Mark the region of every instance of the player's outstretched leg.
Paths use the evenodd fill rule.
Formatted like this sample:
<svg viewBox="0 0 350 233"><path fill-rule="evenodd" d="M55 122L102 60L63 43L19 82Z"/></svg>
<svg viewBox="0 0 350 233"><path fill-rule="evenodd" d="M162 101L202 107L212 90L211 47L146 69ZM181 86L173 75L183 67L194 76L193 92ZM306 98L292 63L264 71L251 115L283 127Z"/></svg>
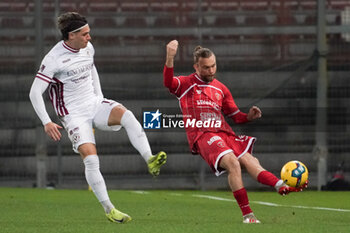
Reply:
<svg viewBox="0 0 350 233"><path fill-rule="evenodd" d="M249 223L247 224L256 223L261 223L255 216L253 213L250 213L243 216L243 223Z"/></svg>
<svg viewBox="0 0 350 233"><path fill-rule="evenodd" d="M149 173L153 175L154 176L158 176L160 172L160 167L164 164L166 163L167 156L165 152L163 151L161 151L155 155L151 156L147 162L148 166Z"/></svg>
<svg viewBox="0 0 350 233"><path fill-rule="evenodd" d="M306 188L308 184L308 180L303 186L299 187L291 187L284 183L283 180L277 178L276 176L269 172L265 170L263 171L262 171L258 174L257 179L258 182L269 186L274 187L279 194L284 196L290 193L291 192L299 192Z"/></svg>
<svg viewBox="0 0 350 233"><path fill-rule="evenodd" d="M130 216L120 211L115 208L114 208L108 213L106 213L107 218L112 222L119 223L125 223L130 221L133 219Z"/></svg>
<svg viewBox="0 0 350 233"><path fill-rule="evenodd" d="M135 117L131 111L127 110L123 115L121 119L121 124L126 130L131 143L144 159L148 165L148 169L150 173L154 176L158 176L160 172L160 167L166 163L166 157L167 159L166 153L162 151L155 155L153 155L146 135L142 127Z"/></svg>

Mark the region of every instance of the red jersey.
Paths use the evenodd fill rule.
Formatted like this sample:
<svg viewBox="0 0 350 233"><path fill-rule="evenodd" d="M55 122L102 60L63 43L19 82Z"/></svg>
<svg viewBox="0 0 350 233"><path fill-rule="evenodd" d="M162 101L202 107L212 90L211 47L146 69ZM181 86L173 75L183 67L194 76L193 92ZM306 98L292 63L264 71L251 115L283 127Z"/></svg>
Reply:
<svg viewBox="0 0 350 233"><path fill-rule="evenodd" d="M182 76L174 77L173 72L173 68L169 68L165 66L163 72L164 84L169 90L173 94L178 98L182 112L188 141L193 154L198 152L194 145L200 136L205 132L225 132L234 136L235 134L232 129L225 120L223 114L233 119L237 123L243 123L247 122L247 114L240 112L239 108L237 107L231 94L227 87L219 81L215 79L209 83L205 82L195 73L188 76Z"/></svg>

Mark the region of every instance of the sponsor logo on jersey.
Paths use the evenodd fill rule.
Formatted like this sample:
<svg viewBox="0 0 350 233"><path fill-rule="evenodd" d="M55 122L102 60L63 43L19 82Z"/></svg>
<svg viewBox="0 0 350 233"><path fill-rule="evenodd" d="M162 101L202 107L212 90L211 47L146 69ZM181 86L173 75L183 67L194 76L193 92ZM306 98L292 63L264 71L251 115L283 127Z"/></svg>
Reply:
<svg viewBox="0 0 350 233"><path fill-rule="evenodd" d="M196 104L200 106L207 105L211 106L217 110L219 109L219 105L216 103L212 101L208 100L197 100L196 102L198 103Z"/></svg>
<svg viewBox="0 0 350 233"><path fill-rule="evenodd" d="M67 76L72 76L77 75L84 72L91 70L93 67L93 63L89 64L88 64L72 70L67 71Z"/></svg>
<svg viewBox="0 0 350 233"><path fill-rule="evenodd" d="M74 79L71 79L71 81L77 84L78 83L79 83L89 77L88 75L85 75L78 78Z"/></svg>
<svg viewBox="0 0 350 233"><path fill-rule="evenodd" d="M67 59L62 61L62 63L65 63L70 61L72 59L69 58Z"/></svg>
<svg viewBox="0 0 350 233"><path fill-rule="evenodd" d="M200 115L200 119L203 121L205 121L209 119L220 121L221 120L220 115L217 114L213 112L201 112Z"/></svg>

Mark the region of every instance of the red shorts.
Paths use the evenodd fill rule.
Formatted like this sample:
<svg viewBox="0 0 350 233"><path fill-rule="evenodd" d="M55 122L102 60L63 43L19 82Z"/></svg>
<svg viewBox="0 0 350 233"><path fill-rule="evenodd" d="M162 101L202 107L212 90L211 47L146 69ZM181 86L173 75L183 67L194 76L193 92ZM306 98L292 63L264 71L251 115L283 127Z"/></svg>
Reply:
<svg viewBox="0 0 350 233"><path fill-rule="evenodd" d="M196 142L196 147L199 153L204 160L208 163L210 167L213 171L218 176L225 172L225 170L219 166L220 161L223 156L228 153L233 152L236 157L239 158L248 152L252 153L254 143L257 138L243 135L238 136L228 134L225 132L207 132L202 135Z"/></svg>

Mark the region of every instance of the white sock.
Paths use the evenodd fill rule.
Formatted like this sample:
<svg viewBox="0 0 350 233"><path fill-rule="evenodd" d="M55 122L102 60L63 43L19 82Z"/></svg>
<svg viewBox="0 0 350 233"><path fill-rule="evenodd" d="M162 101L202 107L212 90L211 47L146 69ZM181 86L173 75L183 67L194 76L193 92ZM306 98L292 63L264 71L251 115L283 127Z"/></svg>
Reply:
<svg viewBox="0 0 350 233"><path fill-rule="evenodd" d="M123 115L121 119L121 125L124 127L126 131L130 141L134 148L139 152L146 162L147 162L152 155L152 152L146 135L142 127L135 117L131 111L127 110Z"/></svg>
<svg viewBox="0 0 350 233"><path fill-rule="evenodd" d="M277 191L279 191L280 188L285 185L283 181L284 180L280 180L274 185L276 186L274 186Z"/></svg>
<svg viewBox="0 0 350 233"><path fill-rule="evenodd" d="M85 167L85 175L87 182L90 186L95 195L105 210L106 213L109 213L114 207L112 203L110 201L104 179L100 171L99 166L99 159L97 155L89 155L83 160Z"/></svg>

